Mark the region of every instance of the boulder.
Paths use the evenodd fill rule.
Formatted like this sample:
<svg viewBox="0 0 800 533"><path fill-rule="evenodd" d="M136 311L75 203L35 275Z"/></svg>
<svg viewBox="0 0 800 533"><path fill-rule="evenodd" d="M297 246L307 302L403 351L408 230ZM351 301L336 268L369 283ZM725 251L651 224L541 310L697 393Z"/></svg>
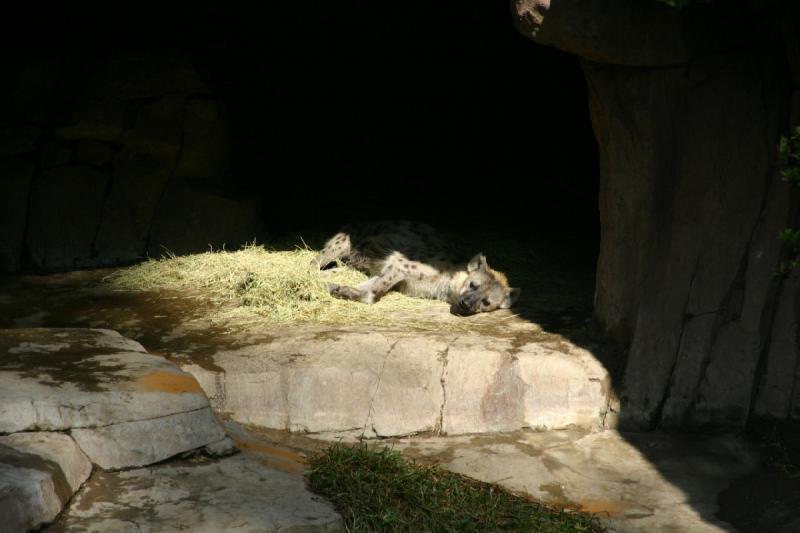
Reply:
<svg viewBox="0 0 800 533"><path fill-rule="evenodd" d="M70 431L77 443L92 462L104 468L127 468L152 463L224 440L225 434L210 411L208 401L195 379L160 357L147 354L139 344L110 330L70 329L0 329L0 434L30 431Z"/></svg>

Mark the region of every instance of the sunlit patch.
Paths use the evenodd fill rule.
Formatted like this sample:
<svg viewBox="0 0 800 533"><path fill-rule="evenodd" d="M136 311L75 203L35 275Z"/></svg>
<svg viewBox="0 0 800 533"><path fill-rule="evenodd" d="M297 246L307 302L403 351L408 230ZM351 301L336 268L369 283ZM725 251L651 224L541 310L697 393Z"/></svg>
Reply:
<svg viewBox="0 0 800 533"><path fill-rule="evenodd" d="M474 330L476 325L449 314L449 305L445 302L411 297L392 291L374 305L366 306L360 303L334 298L329 294L328 283L354 287L367 280L366 275L345 266L321 272L310 265L317 254L312 250L272 251L253 245L235 252L220 251L182 256L172 256L121 269L105 279L115 289L140 291L175 290L189 294L200 303L211 303L206 307L207 318L215 322L247 326L310 323L341 325L405 326L414 329L461 332Z"/></svg>

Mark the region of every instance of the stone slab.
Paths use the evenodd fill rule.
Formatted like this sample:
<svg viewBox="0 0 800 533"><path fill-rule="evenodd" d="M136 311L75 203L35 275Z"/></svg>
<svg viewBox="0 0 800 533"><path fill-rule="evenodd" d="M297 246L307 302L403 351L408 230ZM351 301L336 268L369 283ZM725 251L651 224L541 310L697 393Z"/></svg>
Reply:
<svg viewBox="0 0 800 533"><path fill-rule="evenodd" d="M73 495L88 478L92 470L92 465L73 440L67 435L61 433L37 432L0 436L0 531L9 532L25 531L36 528L54 519Z"/></svg>
<svg viewBox="0 0 800 533"><path fill-rule="evenodd" d="M137 533L157 532L181 529L197 533L287 531L341 531L343 526L340 518L331 505L306 489L302 476L268 469L249 456L238 455L211 462L193 463L185 462L120 472L98 472L74 500L63 517L46 531L53 533L67 531Z"/></svg>
<svg viewBox="0 0 800 533"><path fill-rule="evenodd" d="M226 435L211 411L208 401L196 380L161 357L147 354L138 343L109 330L53 328L0 329L0 433L12 433L41 430L69 431L91 462L105 469L131 468L159 462L179 454L212 445L210 453L223 453L233 447L225 441Z"/></svg>
<svg viewBox="0 0 800 533"><path fill-rule="evenodd" d="M37 430L66 430L74 428L95 427L160 417L197 410L208 406L208 401L194 378L160 357L147 354L139 344L110 330L45 328L0 330L0 433Z"/></svg>
<svg viewBox="0 0 800 533"><path fill-rule="evenodd" d="M210 408L206 407L198 410L170 415L153 419L126 422L98 428L73 429L71 433L73 437L93 462L104 469L117 469L143 466L159 462L184 452L218 442L225 438L225 433L216 421Z"/></svg>

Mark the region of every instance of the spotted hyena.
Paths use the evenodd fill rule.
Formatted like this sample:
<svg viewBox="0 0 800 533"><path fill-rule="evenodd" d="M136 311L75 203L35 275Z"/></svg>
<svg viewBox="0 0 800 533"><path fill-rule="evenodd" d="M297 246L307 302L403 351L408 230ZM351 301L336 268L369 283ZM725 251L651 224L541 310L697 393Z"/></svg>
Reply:
<svg viewBox="0 0 800 533"><path fill-rule="evenodd" d="M324 248L314 261L315 266L323 269L338 260L370 276L369 280L356 287L329 284L329 290L333 296L370 304L376 302L389 291L394 289L410 296L443 300L451 304L451 312L464 315L509 308L519 296L520 289L510 288L505 274L490 268L484 255L480 253L468 260L460 261L451 244L425 223L400 221L395 222L377 222L346 226L338 233L328 240Z"/></svg>

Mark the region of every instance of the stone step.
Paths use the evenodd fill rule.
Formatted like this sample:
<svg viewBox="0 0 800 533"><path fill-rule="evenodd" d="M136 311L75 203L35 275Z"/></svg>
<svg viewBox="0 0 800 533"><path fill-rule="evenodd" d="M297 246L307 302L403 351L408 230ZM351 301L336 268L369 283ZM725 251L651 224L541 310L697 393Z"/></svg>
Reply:
<svg viewBox="0 0 800 533"><path fill-rule="evenodd" d="M194 375L207 394L214 410L240 422L268 428L314 433L360 432L368 436L395 436L436 431L450 435L510 431L524 428L555 429L573 426L599 431L610 425L609 406L613 399L609 374L590 352L556 335L526 331L507 335L468 334L312 326L299 326L271 331L269 335L237 336L235 348L222 348L201 358L180 357L182 369Z"/></svg>

